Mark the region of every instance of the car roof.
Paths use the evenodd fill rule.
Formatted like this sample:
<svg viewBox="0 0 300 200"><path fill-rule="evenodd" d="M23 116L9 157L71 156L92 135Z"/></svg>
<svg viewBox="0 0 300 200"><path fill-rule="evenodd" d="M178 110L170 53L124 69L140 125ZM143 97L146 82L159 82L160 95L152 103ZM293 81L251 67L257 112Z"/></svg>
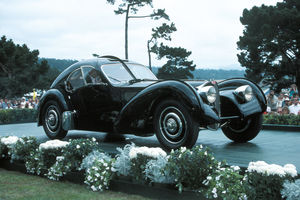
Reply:
<svg viewBox="0 0 300 200"><path fill-rule="evenodd" d="M91 65L96 67L101 66L105 64L109 64L120 63L120 61L114 59L106 58L96 58L94 59L86 59L75 63L70 66L60 73L56 79L55 79L50 87L51 88L55 87L57 84L59 82L67 76L73 71L81 66L86 65ZM128 63L134 64L138 64L138 63L126 60L122 60L127 64Z"/></svg>

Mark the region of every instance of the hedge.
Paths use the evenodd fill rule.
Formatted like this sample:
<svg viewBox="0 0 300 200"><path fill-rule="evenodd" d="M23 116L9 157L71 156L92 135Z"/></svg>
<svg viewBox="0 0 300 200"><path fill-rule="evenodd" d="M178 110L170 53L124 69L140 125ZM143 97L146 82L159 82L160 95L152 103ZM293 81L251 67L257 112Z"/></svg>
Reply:
<svg viewBox="0 0 300 200"><path fill-rule="evenodd" d="M37 110L33 109L10 109L6 110L0 110L0 125L3 124L23 123L28 122L36 122L37 120ZM273 114L275 115L264 115L264 119L263 124L270 124L289 125L300 125L300 116L292 115L277 115Z"/></svg>
<svg viewBox="0 0 300 200"><path fill-rule="evenodd" d="M0 125L3 124L21 123L30 122L36 122L37 120L37 110L33 109L7 109L3 110L0 110Z"/></svg>
<svg viewBox="0 0 300 200"><path fill-rule="evenodd" d="M270 114L268 115L264 115L264 119L263 124L271 124L288 125L300 125L300 115L280 115Z"/></svg>

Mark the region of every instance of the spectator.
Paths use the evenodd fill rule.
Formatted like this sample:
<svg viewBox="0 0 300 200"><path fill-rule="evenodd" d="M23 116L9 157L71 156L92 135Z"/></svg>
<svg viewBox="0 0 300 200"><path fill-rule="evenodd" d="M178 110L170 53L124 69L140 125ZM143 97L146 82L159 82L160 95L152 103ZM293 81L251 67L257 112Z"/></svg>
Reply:
<svg viewBox="0 0 300 200"><path fill-rule="evenodd" d="M26 101L25 97L22 97L20 105L21 104L20 108L21 106L21 108L25 108L26 102Z"/></svg>
<svg viewBox="0 0 300 200"><path fill-rule="evenodd" d="M285 105L282 109L282 113L283 115L287 115L290 114L289 108L286 106Z"/></svg>
<svg viewBox="0 0 300 200"><path fill-rule="evenodd" d="M276 104L277 109L280 108L284 107L283 106L284 100L284 95L285 94L281 93L280 94L278 97L277 106Z"/></svg>
<svg viewBox="0 0 300 200"><path fill-rule="evenodd" d="M293 99L293 104L290 106L289 107L290 113L295 115L299 115L298 114L300 110L299 100L296 98Z"/></svg>
<svg viewBox="0 0 300 200"><path fill-rule="evenodd" d="M8 102L8 100L9 99L5 98L3 103L2 104L2 109L7 109L8 105L7 106Z"/></svg>
<svg viewBox="0 0 300 200"><path fill-rule="evenodd" d="M3 104L3 99L0 99L0 110L3 109L2 102Z"/></svg>
<svg viewBox="0 0 300 200"><path fill-rule="evenodd" d="M271 109L271 111L276 112L277 110L277 103L278 99L275 94L273 90L271 90L270 93L267 98L267 107L270 107Z"/></svg>
<svg viewBox="0 0 300 200"><path fill-rule="evenodd" d="M294 94L294 93L298 93L298 90L296 84L292 84L290 89L289 92L289 97L292 98Z"/></svg>

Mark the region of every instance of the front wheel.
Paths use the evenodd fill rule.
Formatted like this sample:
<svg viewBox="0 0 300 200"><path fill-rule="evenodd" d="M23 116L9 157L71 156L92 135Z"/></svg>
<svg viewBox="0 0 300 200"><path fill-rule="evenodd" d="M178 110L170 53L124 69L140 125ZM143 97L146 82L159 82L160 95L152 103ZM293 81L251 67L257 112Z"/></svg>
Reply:
<svg viewBox="0 0 300 200"><path fill-rule="evenodd" d="M183 146L190 148L196 143L198 137L199 129L198 124L194 121L186 108L181 104L177 101L173 100L165 100L160 103L157 107L154 114L154 128L157 137L159 141L165 149L169 150L173 149L177 149Z"/></svg>
<svg viewBox="0 0 300 200"><path fill-rule="evenodd" d="M261 130L262 126L263 117L262 114L256 114L258 115L254 115L246 120L234 120L227 125L222 128L223 133L230 139L234 141L234 142L238 142L242 143L247 142L255 138Z"/></svg>
<svg viewBox="0 0 300 200"><path fill-rule="evenodd" d="M67 133L62 127L62 110L58 103L56 101L50 100L45 105L43 111L43 122L42 120L44 130L47 136L51 139L61 139L65 137Z"/></svg>

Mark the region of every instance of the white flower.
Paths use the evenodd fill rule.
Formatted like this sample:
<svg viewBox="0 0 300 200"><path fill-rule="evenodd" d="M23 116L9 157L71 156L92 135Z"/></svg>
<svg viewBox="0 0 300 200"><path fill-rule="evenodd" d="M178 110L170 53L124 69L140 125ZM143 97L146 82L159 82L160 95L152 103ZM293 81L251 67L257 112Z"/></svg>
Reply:
<svg viewBox="0 0 300 200"><path fill-rule="evenodd" d="M91 188L93 191L97 191L97 188L93 185L92 184Z"/></svg>
<svg viewBox="0 0 300 200"><path fill-rule="evenodd" d="M220 180L220 176L217 176L216 179L216 181L219 181Z"/></svg>
<svg viewBox="0 0 300 200"><path fill-rule="evenodd" d="M251 172L256 172L261 174L272 175L277 175L281 177L288 175L294 176L298 176L297 175L296 167L294 165L290 164L288 164L283 167L279 165L273 164L267 164L266 162L262 161L259 161L255 162L250 162L248 167L248 171Z"/></svg>
<svg viewBox="0 0 300 200"><path fill-rule="evenodd" d="M297 176L298 173L297 172L296 167L292 164L287 164L283 166L285 173L293 177Z"/></svg>
<svg viewBox="0 0 300 200"><path fill-rule="evenodd" d="M236 171L240 170L240 167L238 166L231 166L232 169Z"/></svg>
<svg viewBox="0 0 300 200"><path fill-rule="evenodd" d="M211 180L212 178L213 177L209 176L208 175L207 180Z"/></svg>
<svg viewBox="0 0 300 200"><path fill-rule="evenodd" d="M204 155L207 156L207 151L206 152L205 150Z"/></svg>
<svg viewBox="0 0 300 200"><path fill-rule="evenodd" d="M157 148L141 147L132 147L129 152L129 156L131 160L132 159L136 158L138 154L139 154L154 158L158 158L160 156L166 157L167 155L165 151L164 152L161 148Z"/></svg>
<svg viewBox="0 0 300 200"><path fill-rule="evenodd" d="M39 149L41 150L46 149L51 149L62 148L68 145L69 143L70 142L61 141L56 139L54 140L50 140L46 142L39 145Z"/></svg>
<svg viewBox="0 0 300 200"><path fill-rule="evenodd" d="M92 140L94 142L97 140L93 137Z"/></svg>
<svg viewBox="0 0 300 200"><path fill-rule="evenodd" d="M16 136L7 136L9 137L5 137L1 138L1 142L5 145L9 146L12 145L13 145L20 139Z"/></svg>
<svg viewBox="0 0 300 200"><path fill-rule="evenodd" d="M183 152L187 151L186 150L186 147L181 147L180 151Z"/></svg>
<svg viewBox="0 0 300 200"><path fill-rule="evenodd" d="M79 149L80 149L80 145L76 145L76 148Z"/></svg>

